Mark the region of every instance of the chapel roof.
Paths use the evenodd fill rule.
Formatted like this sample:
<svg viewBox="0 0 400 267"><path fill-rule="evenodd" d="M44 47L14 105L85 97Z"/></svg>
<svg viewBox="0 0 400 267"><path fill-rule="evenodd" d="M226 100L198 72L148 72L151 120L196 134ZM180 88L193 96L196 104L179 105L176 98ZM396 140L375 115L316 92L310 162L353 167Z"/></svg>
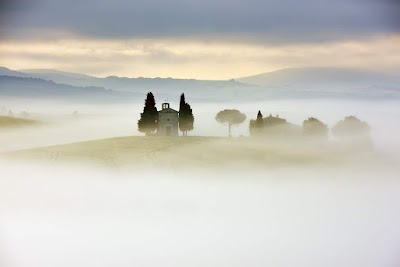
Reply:
<svg viewBox="0 0 400 267"><path fill-rule="evenodd" d="M171 108L166 108L159 111L161 113L177 113L179 112Z"/></svg>

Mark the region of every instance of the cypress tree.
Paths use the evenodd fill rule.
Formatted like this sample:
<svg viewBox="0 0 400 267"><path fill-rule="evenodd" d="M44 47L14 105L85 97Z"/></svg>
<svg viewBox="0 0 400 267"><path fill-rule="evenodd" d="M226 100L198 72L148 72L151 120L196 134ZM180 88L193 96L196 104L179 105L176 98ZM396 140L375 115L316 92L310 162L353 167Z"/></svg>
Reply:
<svg viewBox="0 0 400 267"><path fill-rule="evenodd" d="M256 123L256 127L259 128L263 128L264 124L263 126L264 122L263 120L263 116L260 110L257 115Z"/></svg>
<svg viewBox="0 0 400 267"><path fill-rule="evenodd" d="M194 129L193 128L194 122L194 118L190 104L186 103L184 93L182 93L180 99L179 119L179 128L182 132L184 136L187 136L187 132Z"/></svg>
<svg viewBox="0 0 400 267"><path fill-rule="evenodd" d="M145 100L145 105L143 111L143 113L139 114L142 116L141 117L138 122L138 129L139 131L148 135L152 134L153 132L157 130L158 122L158 112L156 106L154 95L150 92L149 92Z"/></svg>
<svg viewBox="0 0 400 267"><path fill-rule="evenodd" d="M184 93L182 93L180 97L180 101L179 112L183 112L185 104L186 104L185 97Z"/></svg>

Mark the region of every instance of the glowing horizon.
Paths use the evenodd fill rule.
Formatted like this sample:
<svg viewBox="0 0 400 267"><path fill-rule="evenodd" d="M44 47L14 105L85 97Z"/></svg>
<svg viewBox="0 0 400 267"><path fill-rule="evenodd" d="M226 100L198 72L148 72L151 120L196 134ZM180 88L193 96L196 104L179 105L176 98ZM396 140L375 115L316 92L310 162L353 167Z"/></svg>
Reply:
<svg viewBox="0 0 400 267"><path fill-rule="evenodd" d="M378 37L361 40L308 44L266 45L259 43L246 43L221 41L207 42L199 40L175 39L144 39L114 40L78 38L55 40L26 42L17 40L0 42L0 54L3 66L14 70L31 69L52 69L85 74L98 77L116 76L127 77L167 77L193 79L223 80L243 77L286 68L317 67L346 67L367 69L378 68L383 71L391 71L400 68L400 39L399 35Z"/></svg>

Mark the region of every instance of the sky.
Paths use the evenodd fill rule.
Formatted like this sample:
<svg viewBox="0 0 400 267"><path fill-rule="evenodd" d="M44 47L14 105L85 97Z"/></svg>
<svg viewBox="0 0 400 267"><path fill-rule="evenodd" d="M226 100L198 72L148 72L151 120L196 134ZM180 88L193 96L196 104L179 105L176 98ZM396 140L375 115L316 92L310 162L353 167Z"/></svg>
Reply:
<svg viewBox="0 0 400 267"><path fill-rule="evenodd" d="M88 74L102 77L112 75L131 77L165 77L207 79L228 79L242 77L284 68L309 66L370 68L390 72L400 69L400 1L392 0L188 0L82 0L78 1L64 0L0 0L0 65L13 69L49 68Z"/></svg>

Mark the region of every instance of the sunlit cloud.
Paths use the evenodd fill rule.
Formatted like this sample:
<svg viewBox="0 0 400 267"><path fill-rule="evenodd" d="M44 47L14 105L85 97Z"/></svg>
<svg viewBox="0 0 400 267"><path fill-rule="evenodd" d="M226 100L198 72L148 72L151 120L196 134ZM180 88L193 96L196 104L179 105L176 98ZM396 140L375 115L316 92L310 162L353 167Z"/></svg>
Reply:
<svg viewBox="0 0 400 267"><path fill-rule="evenodd" d="M14 69L37 68L52 68L101 76L113 75L135 77L173 77L207 79L229 79L289 67L320 66L372 67L387 70L399 69L399 54L399 23L397 15L400 5L394 0L373 1L369 0L307 0L297 1L285 0L279 1L195 0L191 1L171 0L137 1L117 0L113 1L83 0L77 6L66 0L6 0L0 9L0 49L1 65Z"/></svg>
<svg viewBox="0 0 400 267"><path fill-rule="evenodd" d="M230 79L283 68L313 66L372 68L379 68L384 71L390 71L400 67L400 36L393 36L370 38L361 40L308 44L267 45L243 42L233 42L224 40L204 41L179 38L171 39L135 39L123 40L76 38L72 38L49 41L24 42L20 41L4 41L0 43L0 54L3 65L13 69L46 68L52 68L75 72L79 72L97 76L105 76L114 75L132 77L167 77L209 79Z"/></svg>

